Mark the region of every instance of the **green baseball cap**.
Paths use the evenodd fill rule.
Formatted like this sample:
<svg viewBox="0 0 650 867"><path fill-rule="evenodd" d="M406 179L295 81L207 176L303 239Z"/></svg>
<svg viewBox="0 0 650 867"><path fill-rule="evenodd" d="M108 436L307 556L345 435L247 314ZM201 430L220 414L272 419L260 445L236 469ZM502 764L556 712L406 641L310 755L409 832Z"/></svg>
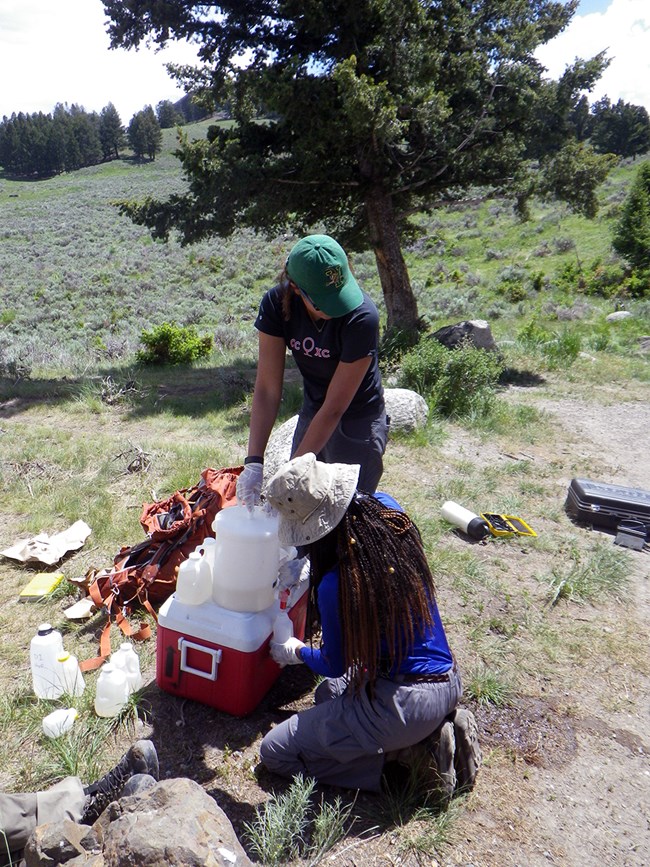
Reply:
<svg viewBox="0 0 650 867"><path fill-rule="evenodd" d="M327 235L316 234L307 236L296 243L289 254L286 264L286 272L291 280L308 295L318 309L332 317L342 316L354 310L363 303L363 294L350 269L345 251L334 239Z"/></svg>

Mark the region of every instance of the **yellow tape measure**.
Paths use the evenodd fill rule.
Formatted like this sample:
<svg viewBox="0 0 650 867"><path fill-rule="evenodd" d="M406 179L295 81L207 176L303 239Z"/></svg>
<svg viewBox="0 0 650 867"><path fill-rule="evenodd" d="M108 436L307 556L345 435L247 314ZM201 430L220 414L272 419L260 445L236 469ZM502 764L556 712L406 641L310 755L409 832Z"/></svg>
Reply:
<svg viewBox="0 0 650 867"><path fill-rule="evenodd" d="M518 516L489 513L479 515L487 524L491 535L498 537L503 537L515 535L536 537L537 533L524 521Z"/></svg>

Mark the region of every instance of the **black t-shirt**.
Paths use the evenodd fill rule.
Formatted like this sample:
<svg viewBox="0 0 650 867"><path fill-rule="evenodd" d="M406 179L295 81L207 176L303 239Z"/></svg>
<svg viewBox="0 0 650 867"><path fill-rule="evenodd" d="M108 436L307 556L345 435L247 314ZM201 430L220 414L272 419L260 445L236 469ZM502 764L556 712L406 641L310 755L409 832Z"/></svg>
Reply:
<svg viewBox="0 0 650 867"><path fill-rule="evenodd" d="M260 331L271 336L281 337L292 353L303 379L305 412L316 412L323 403L328 388L339 361L350 363L370 355L371 363L345 415L349 418L359 418L380 412L383 407L383 391L378 363L379 317L375 304L364 291L362 304L353 311L341 317L313 322L300 297L292 293L289 320L284 320L282 306L283 291L279 285L265 293L254 326Z"/></svg>

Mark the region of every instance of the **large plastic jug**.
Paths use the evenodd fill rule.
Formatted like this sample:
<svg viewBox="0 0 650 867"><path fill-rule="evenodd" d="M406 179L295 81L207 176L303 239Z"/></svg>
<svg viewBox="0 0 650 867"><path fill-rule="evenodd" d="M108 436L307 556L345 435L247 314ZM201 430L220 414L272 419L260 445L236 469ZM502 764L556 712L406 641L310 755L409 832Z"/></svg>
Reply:
<svg viewBox="0 0 650 867"><path fill-rule="evenodd" d="M57 656L58 668L58 674L64 693L70 696L79 696L83 694L85 687L83 676L81 672L77 658L69 653L65 651Z"/></svg>
<svg viewBox="0 0 650 867"><path fill-rule="evenodd" d="M274 585L278 576L280 549L278 539L278 517L257 506L251 512L246 506L232 506L219 511L213 523L216 540L212 598L218 605L231 610L243 612L256 612L264 610L275 602Z"/></svg>
<svg viewBox="0 0 650 867"><path fill-rule="evenodd" d="M125 672L113 665L109 662L103 665L98 678L96 687L95 710L99 717L112 717L117 716L128 701L129 693L127 678Z"/></svg>
<svg viewBox="0 0 650 867"><path fill-rule="evenodd" d="M124 642L120 646L118 650L111 654L110 659L110 663L124 672L126 676L130 694L139 689L143 683L140 667L139 657L132 644L128 642Z"/></svg>
<svg viewBox="0 0 650 867"><path fill-rule="evenodd" d="M39 627L36 635L30 641L30 660L34 692L38 698L55 699L62 695L64 690L59 674L59 666L57 658L63 651L63 642L61 634L48 623L42 623Z"/></svg>
<svg viewBox="0 0 650 867"><path fill-rule="evenodd" d="M209 600L212 594L212 576L209 564L205 557L198 551L192 551L187 559L180 564L176 586L175 596L177 601L187 605L199 605Z"/></svg>
<svg viewBox="0 0 650 867"><path fill-rule="evenodd" d="M42 719L42 725L43 731L49 738L55 738L59 736L70 729L78 716L78 711L73 708L61 708L52 712Z"/></svg>

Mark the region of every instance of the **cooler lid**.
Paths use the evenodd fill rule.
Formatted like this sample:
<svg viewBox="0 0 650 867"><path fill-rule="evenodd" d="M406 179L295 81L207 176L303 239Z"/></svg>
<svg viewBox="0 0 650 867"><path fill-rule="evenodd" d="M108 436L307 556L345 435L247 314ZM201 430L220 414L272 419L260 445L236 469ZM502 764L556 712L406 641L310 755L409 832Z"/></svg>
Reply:
<svg viewBox="0 0 650 867"><path fill-rule="evenodd" d="M158 625L188 637L198 638L219 646L245 652L254 652L268 639L272 632L274 619L279 610L279 604L276 599L273 605L261 612L240 612L232 611L209 601L197 606L189 605L178 602L174 594L162 604L158 614Z"/></svg>

